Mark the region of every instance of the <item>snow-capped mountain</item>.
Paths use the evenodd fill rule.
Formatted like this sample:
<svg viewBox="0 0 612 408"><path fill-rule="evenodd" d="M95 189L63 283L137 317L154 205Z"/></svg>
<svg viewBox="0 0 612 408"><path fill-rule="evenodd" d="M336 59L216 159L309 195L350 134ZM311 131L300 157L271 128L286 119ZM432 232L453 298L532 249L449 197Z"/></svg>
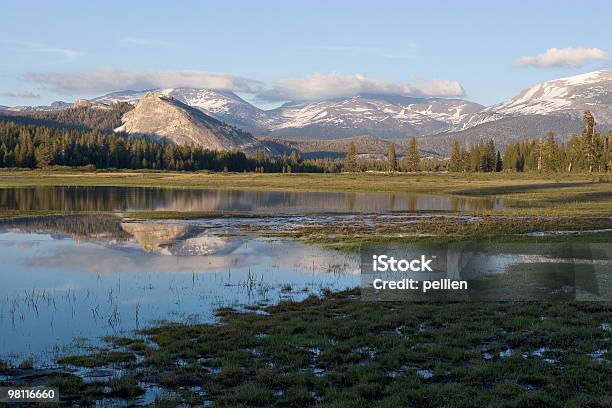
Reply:
<svg viewBox="0 0 612 408"><path fill-rule="evenodd" d="M390 138L405 137L409 135L419 136L448 130L468 120L473 114L482 110L483 106L475 103L454 99L432 98L410 98L397 95L361 95L348 98L311 102L287 103L276 109L266 111L258 108L231 92L208 89L183 88L153 90L159 94L165 94L198 109L211 116L257 135L293 136L319 138L334 138L370 134ZM105 95L93 100L102 103L124 102L135 103L147 92L131 91L122 91Z"/></svg>
<svg viewBox="0 0 612 408"><path fill-rule="evenodd" d="M514 97L505 102L489 107L474 115L448 132L424 138L423 145L431 149L445 153L449 152L451 139L456 139L465 145L476 143L482 139L493 138L498 148L520 140L541 138L549 131L553 132L559 140L565 140L572 134L581 132L583 111L589 110L593 113L599 130L604 132L612 128L612 70L600 70L584 74L543 82L524 90Z"/></svg>
<svg viewBox="0 0 612 408"><path fill-rule="evenodd" d="M257 134L266 133L272 122L271 118L262 110L244 100L234 93L227 91L191 88L168 88L143 91L131 91L133 90L115 92L93 99L98 102L108 104L119 102L136 103L148 92L153 92L157 94L170 96L215 118L238 127L246 131Z"/></svg>
<svg viewBox="0 0 612 408"><path fill-rule="evenodd" d="M208 89L182 88L177 88L172 90L169 94L182 102L199 109L213 117L238 127L254 133L259 133L263 132L271 126L272 120L265 111L258 108L244 100L233 92Z"/></svg>
<svg viewBox="0 0 612 408"><path fill-rule="evenodd" d="M166 94L168 93L158 89L152 89L150 90L138 91L128 90L112 92L102 96L91 99L93 101L105 104L110 104L120 102L135 104L149 92L156 92L160 94Z"/></svg>
<svg viewBox="0 0 612 408"><path fill-rule="evenodd" d="M486 108L452 130L461 130L505 118L538 115L553 115L563 117L570 116L580 118L584 110L591 110L600 124L612 124L612 70L601 70L583 74L544 82L524 90L508 101Z"/></svg>
<svg viewBox="0 0 612 408"><path fill-rule="evenodd" d="M462 123L484 107L482 105L461 100L436 98L411 98L392 95L360 95L352 97L326 101L307 103L289 103L267 113L275 119L270 131L273 135L284 136L302 136L325 139L370 134L387 138L418 136L444 131Z"/></svg>

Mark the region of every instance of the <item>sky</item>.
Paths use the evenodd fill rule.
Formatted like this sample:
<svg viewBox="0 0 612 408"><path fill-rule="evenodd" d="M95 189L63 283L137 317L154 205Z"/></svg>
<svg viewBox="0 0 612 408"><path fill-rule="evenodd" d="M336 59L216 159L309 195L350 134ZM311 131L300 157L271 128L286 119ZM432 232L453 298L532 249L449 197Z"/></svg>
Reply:
<svg viewBox="0 0 612 408"><path fill-rule="evenodd" d="M612 1L535 1L531 2L451 1L248 1L57 1L18 1L4 0L0 17L0 105L45 105L57 100L72 101L79 97L90 98L113 91L129 89L138 90L184 86L205 87L234 91L262 108L271 108L289 100L316 100L366 93L397 93L410 96L459 97L486 105L498 103L539 82L612 67Z"/></svg>

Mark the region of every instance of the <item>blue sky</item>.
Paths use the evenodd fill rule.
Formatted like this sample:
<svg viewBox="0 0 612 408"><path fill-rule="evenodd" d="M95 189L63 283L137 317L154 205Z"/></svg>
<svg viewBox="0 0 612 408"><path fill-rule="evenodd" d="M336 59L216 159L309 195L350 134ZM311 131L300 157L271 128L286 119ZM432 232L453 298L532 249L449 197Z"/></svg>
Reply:
<svg viewBox="0 0 612 408"><path fill-rule="evenodd" d="M611 67L608 53L612 53L612 1L535 1L531 2L451 1L310 1L306 2L282 1L183 1L171 3L166 1L44 2L4 1L0 18L0 101L1 105L46 104L55 100L71 101L78 97L91 97L124 87L213 86L236 91L264 107L271 107L286 99L314 99L370 91L427 96L458 96L487 105L503 101L536 82Z"/></svg>

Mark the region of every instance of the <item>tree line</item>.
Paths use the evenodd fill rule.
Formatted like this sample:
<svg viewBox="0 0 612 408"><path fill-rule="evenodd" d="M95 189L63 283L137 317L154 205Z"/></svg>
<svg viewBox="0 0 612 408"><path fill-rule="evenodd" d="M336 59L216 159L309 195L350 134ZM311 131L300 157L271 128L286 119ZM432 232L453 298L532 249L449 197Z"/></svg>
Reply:
<svg viewBox="0 0 612 408"><path fill-rule="evenodd" d="M271 172L339 172L340 164L322 160L303 160L296 151L288 155L272 158L264 151L259 149L253 157L237 151L213 151L199 147L181 146L146 137L127 137L123 135L34 125L21 124L0 120L0 167L43 168L50 166L65 166L78 167L87 166L98 169L141 169L191 171L203 170L240 172L247 171Z"/></svg>
<svg viewBox="0 0 612 408"><path fill-rule="evenodd" d="M366 159L358 159L356 148L354 142L349 143L341 171L349 172L372 171L390 171L388 172L402 171L413 172L421 169L422 160L418 151L416 138L411 138L406 155L400 160L398 160L394 143L389 144L386 160Z"/></svg>
<svg viewBox="0 0 612 408"><path fill-rule="evenodd" d="M505 168L519 172L528 171L563 172L612 172L612 130L605 137L596 130L596 124L592 112L586 111L583 116L584 125L581 134L573 134L565 144L557 142L553 133L549 131L544 139L529 141L522 141L506 147L504 155Z"/></svg>
<svg viewBox="0 0 612 408"><path fill-rule="evenodd" d="M453 144L449 166L451 171L500 171L504 170L522 172L529 171L552 172L607 172L612 171L612 131L608 132L607 136L602 136L596 129L596 124L591 111L585 111L583 115L583 129L581 134L573 134L566 143L561 143L556 140L553 132L549 131L545 137L537 140L525 140L506 146L503 157L495 149L493 141L489 140L486 144L482 142L467 149L462 149L456 141Z"/></svg>
<svg viewBox="0 0 612 408"><path fill-rule="evenodd" d="M548 132L544 139L522 141L506 146L503 156L496 148L493 139L483 140L465 147L461 146L457 140L452 141L450 158L420 157L415 137L410 140L407 152L403 159L398 161L394 145L390 144L386 161L358 160L354 144L349 144L342 170L351 172L358 171L408 171L492 172L511 171L523 172L528 171L557 172L612 172L612 131L603 137L596 129L596 123L590 111L585 111L583 115L584 126L581 134L573 134L566 143L559 143L552 132Z"/></svg>
<svg viewBox="0 0 612 408"><path fill-rule="evenodd" d="M452 144L450 158L421 157L415 137L411 139L404 157L398 159L394 144L390 143L385 160L360 158L353 142L349 143L344 159L302 159L296 150L278 157L271 157L266 150L260 149L252 157L237 151L211 151L200 147L180 146L157 139L144 137L130 137L108 131L108 127L117 124L119 112L128 108L120 106L115 111L92 115L85 109L75 111L61 121L63 125L79 123L72 116L88 115L88 126L99 127L99 130L43 125L30 119L0 120L0 167L44 168L50 166L90 167L100 169L139 169L193 171L205 170L241 172L245 171L287 173L296 172L326 172L330 173L370 171L406 172L425 171L475 172L526 171L567 172L612 172L612 130L604 137L596 129L596 124L592 114L588 110L583 114L584 125L581 134L573 134L566 143L558 143L551 131L543 139L518 142L507 146L502 156L492 139L463 147L455 140Z"/></svg>
<svg viewBox="0 0 612 408"><path fill-rule="evenodd" d="M125 113L133 109L132 105L122 102L118 102L103 108L93 108L87 105L83 106L74 106L67 108L48 111L40 111L10 114L0 114L0 120L4 120L23 125L35 125L56 128L79 130L85 131L92 130L100 131L106 133L110 133L122 124L121 119Z"/></svg>

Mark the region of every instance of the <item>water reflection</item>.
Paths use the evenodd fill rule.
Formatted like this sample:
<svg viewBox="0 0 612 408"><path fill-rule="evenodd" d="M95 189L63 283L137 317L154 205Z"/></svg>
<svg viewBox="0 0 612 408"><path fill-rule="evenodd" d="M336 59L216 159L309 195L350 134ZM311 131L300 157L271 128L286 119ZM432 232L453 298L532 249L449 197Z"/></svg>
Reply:
<svg viewBox="0 0 612 408"><path fill-rule="evenodd" d="M123 333L161 319L196 322L214 320L214 311L221 306L243 307L249 304L272 303L288 297L298 299L325 289L337 290L360 286L360 254L347 254L287 240L268 240L249 233L240 233L240 223L264 222L251 218L224 218L184 221L131 221L108 215L89 216L44 217L0 222L0 334L0 360L15 353L40 356L77 338L96 339L103 335ZM595 256L590 252L551 251L542 256L543 252L530 246L513 248L496 245L491 247L462 248L455 260L449 252L448 265L462 265L461 279L472 279L471 273L489 276L487 289L508 288L525 293L525 287L536 293L553 282L556 286L568 286L559 279L574 275L577 286L585 292L570 294L581 299L610 294L610 286L602 286L590 278L610 275L610 261L597 265L579 265L570 271L573 275L561 274L569 256L573 266L577 258L586 259ZM281 225L297 221L298 216L265 218L265 222ZM316 215L309 219L343 219L357 217L352 215ZM496 292L492 300L502 299L505 293ZM416 246L402 249L416 251ZM372 256L365 256L366 261L371 262Z"/></svg>
<svg viewBox="0 0 612 408"><path fill-rule="evenodd" d="M220 211L266 213L289 213L293 214L335 212L370 213L379 213L393 211L440 211L485 210L503 208L503 200L485 198L481 199L420 194L365 193L311 192L287 192L271 191L184 189L91 186L87 187L57 186L40 186L23 188L0 188L0 210L43 211L124 211L150 210L189 211Z"/></svg>
<svg viewBox="0 0 612 408"><path fill-rule="evenodd" d="M359 268L357 257L294 242L266 240L250 236L223 236L201 224L169 222L126 222L114 217L73 216L4 222L0 226L0 258L4 264L0 271L0 359L10 357L14 354L39 356L39 362L52 360L54 348L70 343L76 338L96 339L103 335L123 333L161 319L184 321L213 321L215 309L221 306L242 307L249 304L277 302L281 298L299 299L327 288L335 290L356 286Z"/></svg>

